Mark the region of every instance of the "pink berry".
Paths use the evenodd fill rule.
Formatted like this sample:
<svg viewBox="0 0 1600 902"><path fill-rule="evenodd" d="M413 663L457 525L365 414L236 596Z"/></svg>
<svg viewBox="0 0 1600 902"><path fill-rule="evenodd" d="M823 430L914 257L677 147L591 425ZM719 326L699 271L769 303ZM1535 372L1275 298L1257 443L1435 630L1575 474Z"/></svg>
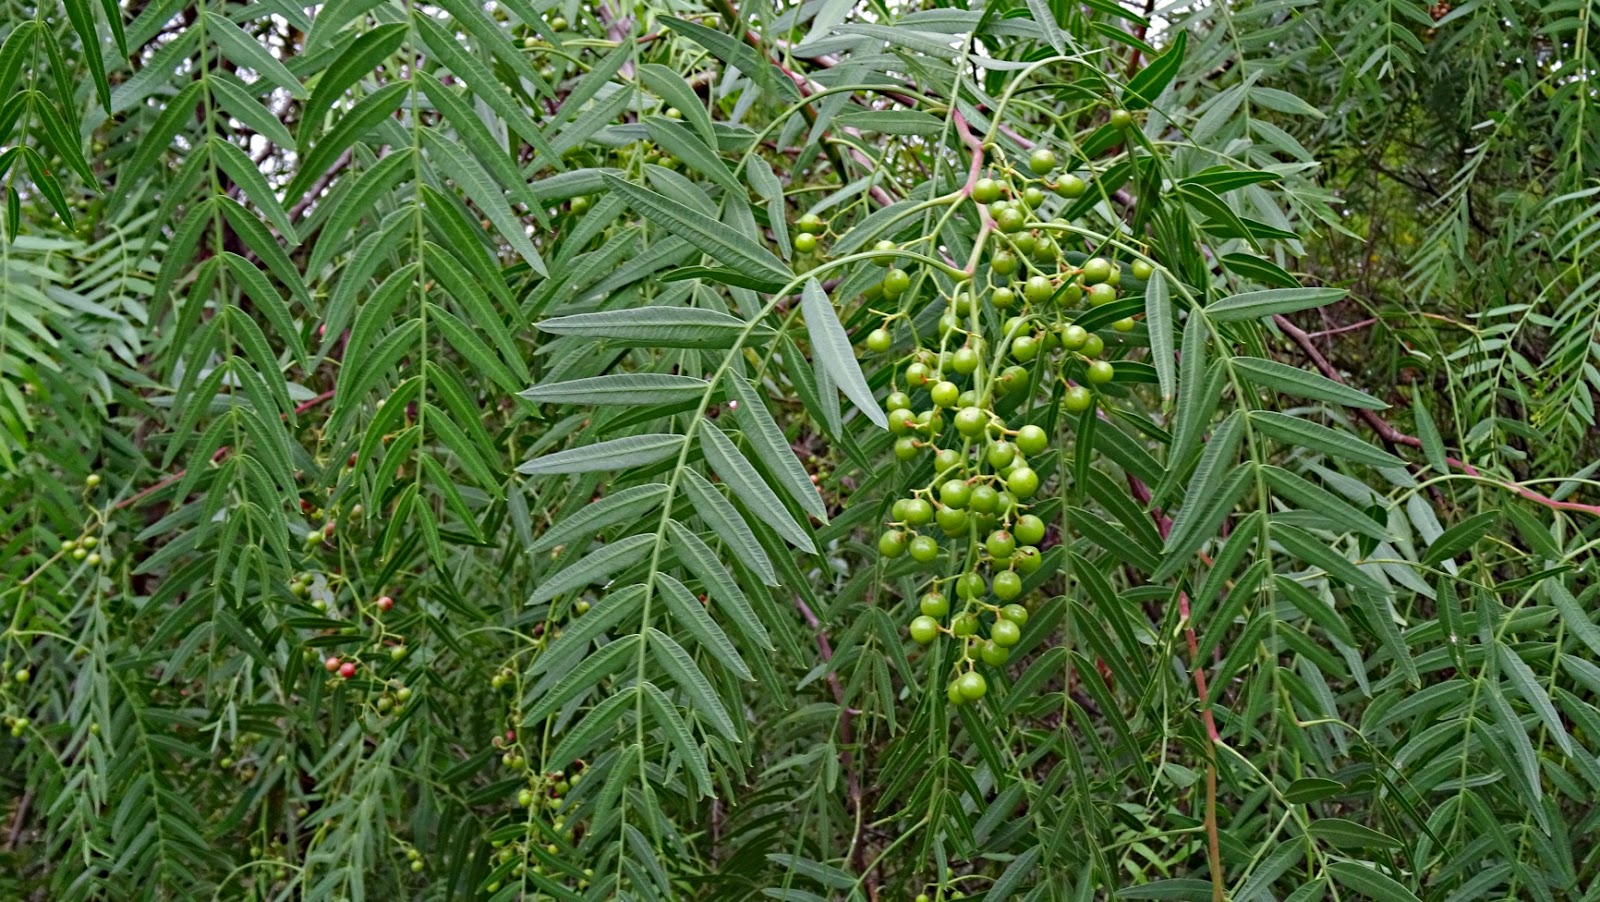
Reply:
<svg viewBox="0 0 1600 902"><path fill-rule="evenodd" d="M338 671L341 677L348 679L355 675L357 668L355 663L351 662L346 662L339 667Z"/></svg>
<svg viewBox="0 0 1600 902"><path fill-rule="evenodd" d="M324 665L326 670L331 673L339 670L341 665L340 659L336 656L331 656L326 659Z"/></svg>

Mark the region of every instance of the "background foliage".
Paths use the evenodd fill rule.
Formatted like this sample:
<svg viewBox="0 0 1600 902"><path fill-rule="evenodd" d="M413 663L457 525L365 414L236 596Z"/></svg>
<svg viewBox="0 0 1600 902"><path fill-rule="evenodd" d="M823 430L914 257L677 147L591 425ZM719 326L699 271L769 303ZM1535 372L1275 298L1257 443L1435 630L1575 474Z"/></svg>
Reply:
<svg viewBox="0 0 1600 902"><path fill-rule="evenodd" d="M1076 898L1595 898L1600 645L1592 567L1600 167L1594 12L1588 0L1094 2L653 4L354 0L333 4L2 0L0 21L0 158L6 217L0 251L0 709L0 895L22 898ZM927 459L895 465L881 405L970 273L986 285L995 236L967 196L978 173L1005 175L1040 144L1089 183L1082 199L1046 202L1069 266L1096 252L1156 266L1108 310L1141 320L1126 334L1095 318L1118 368L1096 415L1066 416L1047 372L1003 413L1046 428L1043 567L1027 580L1030 622L981 704L946 703L953 653L904 638L932 571L874 548L892 501L929 482ZM898 299L883 295L872 250L884 238L917 283ZM828 220L821 256L795 252L803 213ZM888 317L889 353L859 347ZM1106 125L1112 106L1135 111L1131 132ZM996 335L1002 317L987 308L971 322Z"/></svg>

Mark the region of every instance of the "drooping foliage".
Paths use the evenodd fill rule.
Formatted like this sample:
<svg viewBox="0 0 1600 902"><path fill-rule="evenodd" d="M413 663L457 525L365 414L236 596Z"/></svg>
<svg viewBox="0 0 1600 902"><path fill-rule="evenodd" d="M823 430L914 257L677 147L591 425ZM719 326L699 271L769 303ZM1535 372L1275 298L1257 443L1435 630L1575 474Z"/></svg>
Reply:
<svg viewBox="0 0 1600 902"><path fill-rule="evenodd" d="M1593 10L1585 3L1238 2L621 4L509 0L481 3L0 0L0 714L0 893L9 898L1568 899L1596 885L1600 646L1592 578L1598 164Z"/></svg>

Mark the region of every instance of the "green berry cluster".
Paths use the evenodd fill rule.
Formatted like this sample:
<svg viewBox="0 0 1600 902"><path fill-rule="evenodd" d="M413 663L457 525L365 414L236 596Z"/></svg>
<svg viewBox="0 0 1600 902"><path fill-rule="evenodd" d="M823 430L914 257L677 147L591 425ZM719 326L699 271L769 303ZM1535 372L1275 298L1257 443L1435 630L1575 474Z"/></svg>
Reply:
<svg viewBox="0 0 1600 902"><path fill-rule="evenodd" d="M1105 256L1071 254L1063 246L1072 234L1064 219L1044 220L1051 194L1071 200L1089 191L1083 179L1061 172L1052 151L1041 148L1030 154L1025 173L1012 170L973 182L969 196L982 207L987 228L977 279L956 283L934 333L925 335L898 361L894 386L886 401L896 458L910 466L933 456L933 478L894 501L877 549L887 559L906 557L931 568L944 561L944 575L934 577L908 627L912 640L927 646L946 636L961 643L961 653L947 688L950 703L961 705L984 697L989 684L978 663L1001 668L1022 638L1029 610L1022 604L1026 579L1040 568L1047 525L1034 509L1043 478L1033 465L1051 451L1052 438L1038 423L1056 421L1046 405L1059 403L1062 413L1093 416L1099 388L1117 378L1105 338L1077 323L1085 312L1117 301L1125 273L1141 280L1152 274L1149 263L1137 259L1126 267ZM865 338L868 350L885 354L895 347L894 320L915 316L914 310L891 314ZM877 288L881 298L897 301L913 289L913 275L891 267ZM1133 331L1133 318L1112 322L1114 332Z"/></svg>

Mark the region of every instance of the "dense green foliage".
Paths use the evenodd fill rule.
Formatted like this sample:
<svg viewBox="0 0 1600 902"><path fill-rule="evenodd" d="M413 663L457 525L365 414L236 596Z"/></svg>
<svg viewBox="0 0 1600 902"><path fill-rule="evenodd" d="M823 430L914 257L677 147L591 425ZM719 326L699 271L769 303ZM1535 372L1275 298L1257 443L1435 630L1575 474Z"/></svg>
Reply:
<svg viewBox="0 0 1600 902"><path fill-rule="evenodd" d="M1600 636L1593 569L1600 214L1600 67L1589 0L1089 2L637 4L567 0L281 2L0 0L0 738L0 897L31 899L1411 899L1600 899Z"/></svg>

